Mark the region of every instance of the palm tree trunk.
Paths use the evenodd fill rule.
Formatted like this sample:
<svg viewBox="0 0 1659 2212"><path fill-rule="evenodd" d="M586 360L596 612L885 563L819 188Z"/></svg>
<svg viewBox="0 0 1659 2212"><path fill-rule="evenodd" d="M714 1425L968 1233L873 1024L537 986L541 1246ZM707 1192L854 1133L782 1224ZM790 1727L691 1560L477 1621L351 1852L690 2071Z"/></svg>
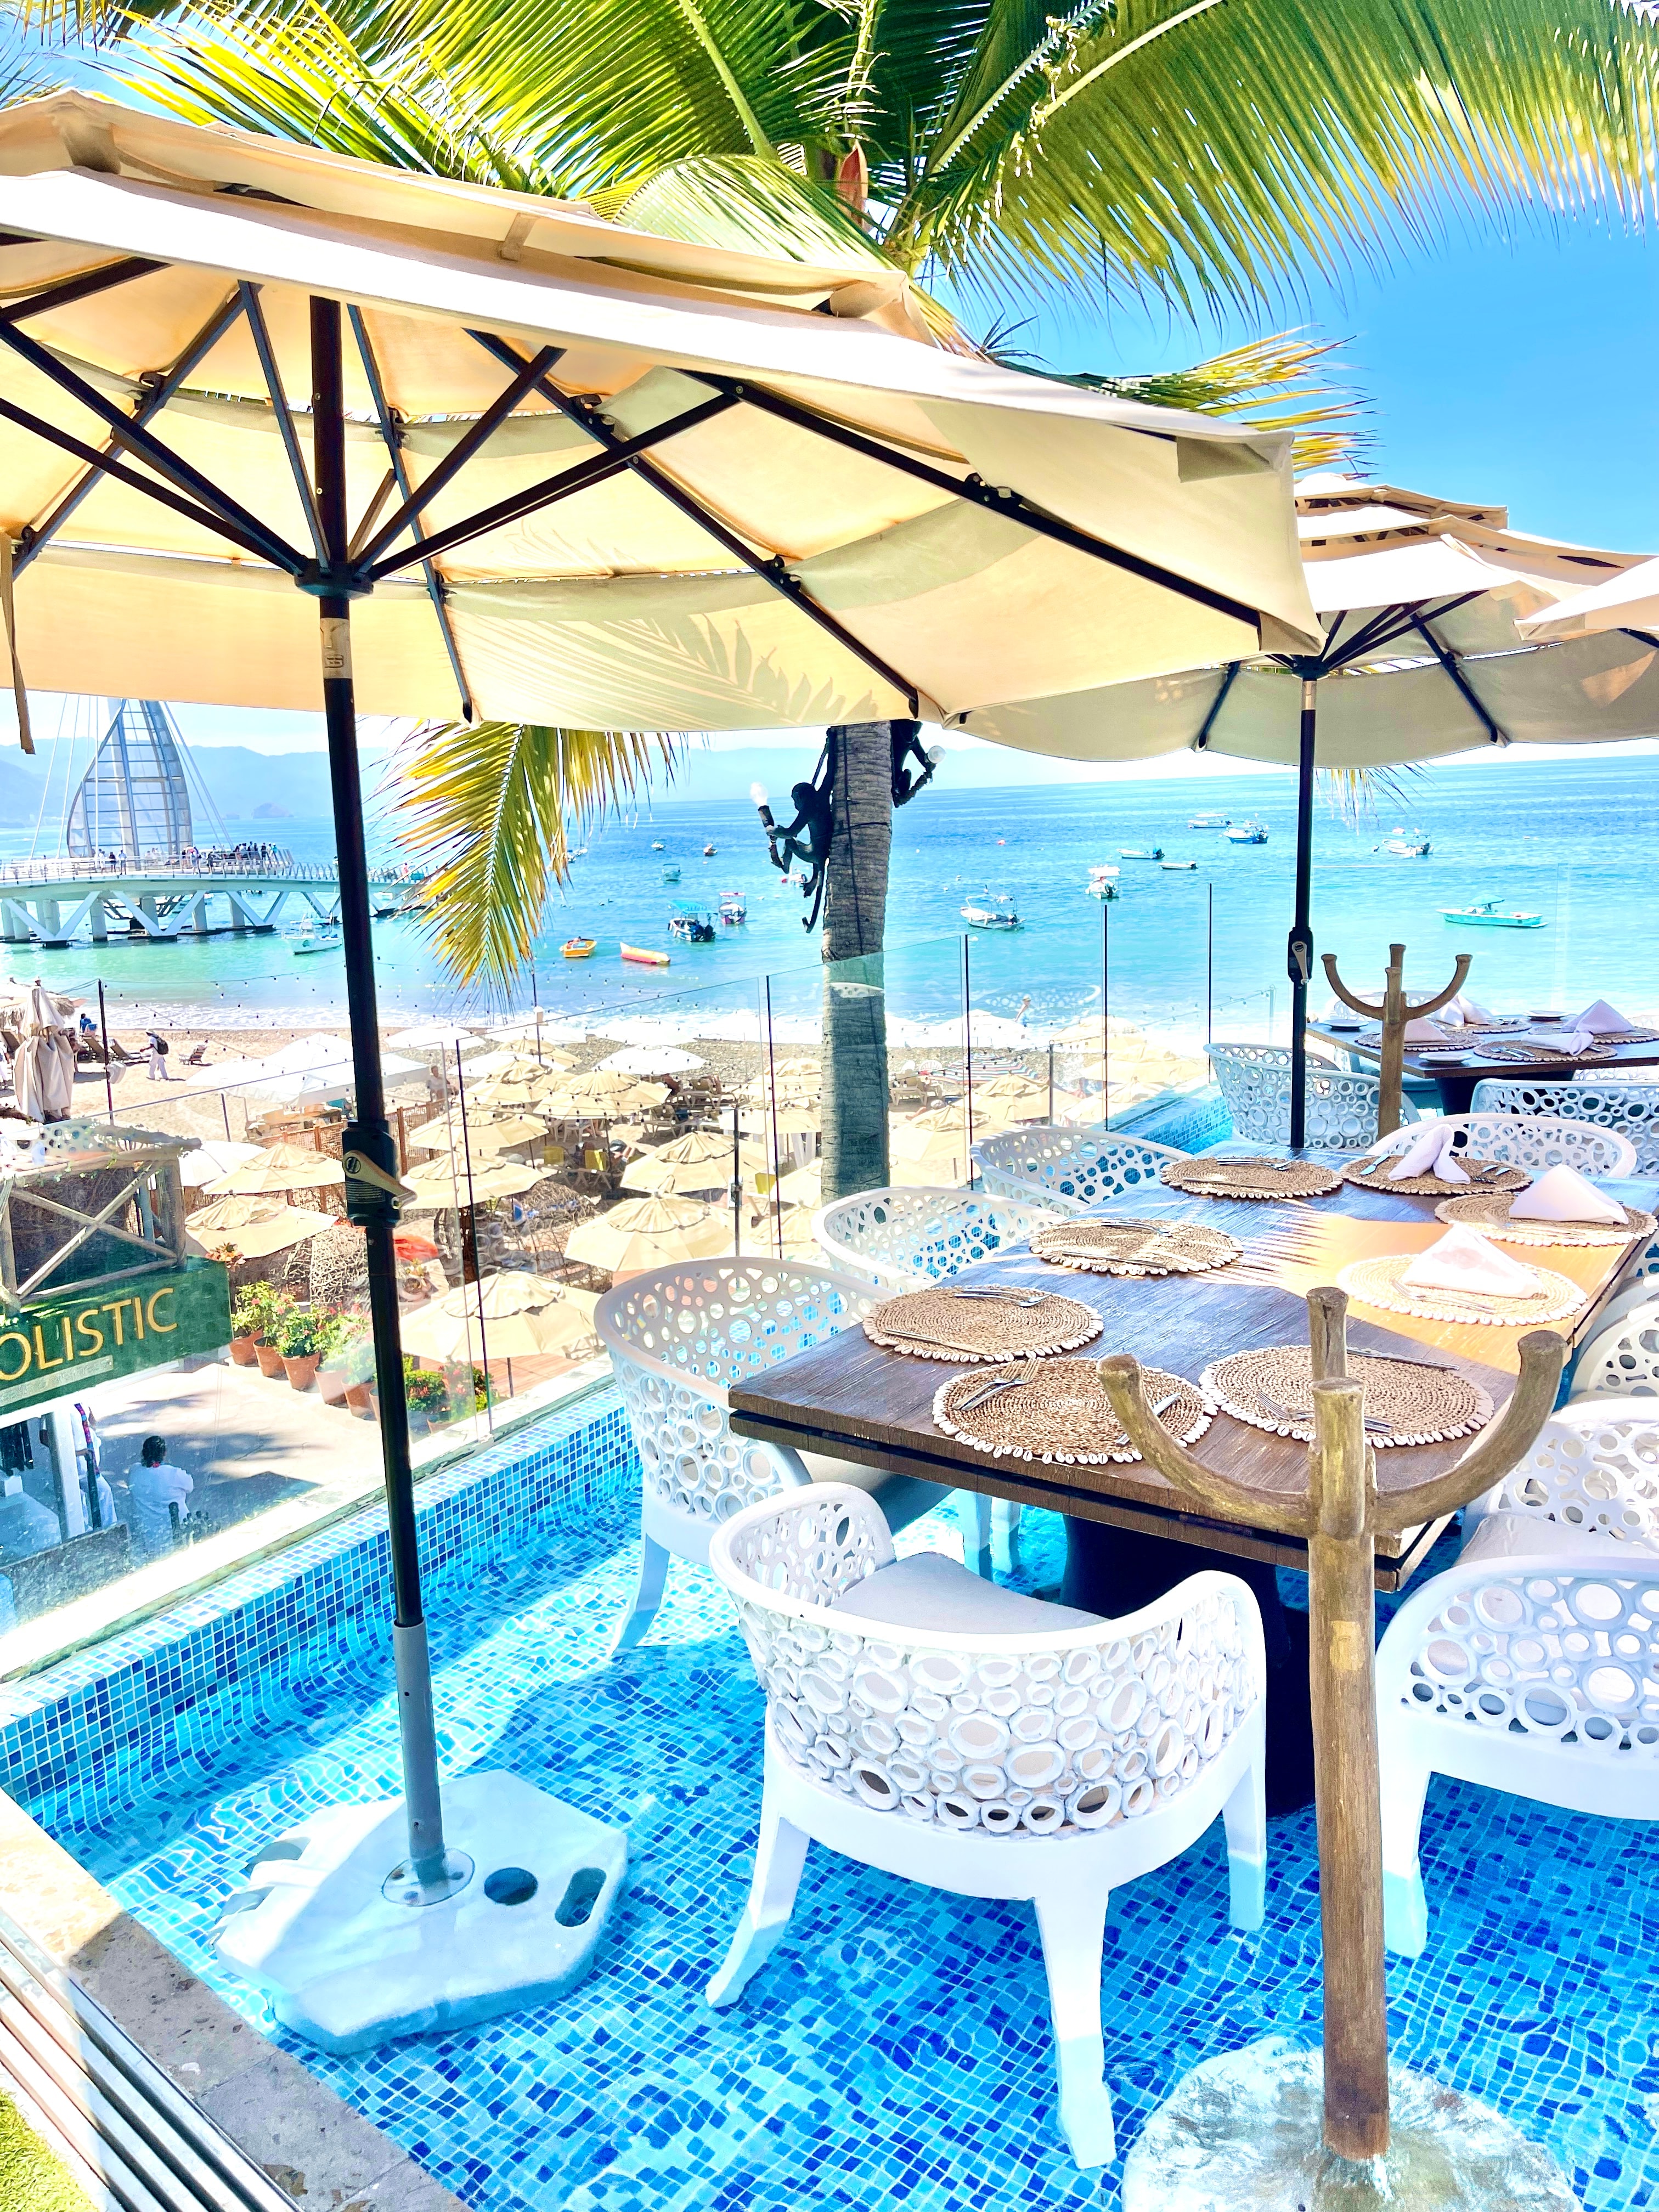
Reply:
<svg viewBox="0 0 1659 2212"><path fill-rule="evenodd" d="M823 1025L823 1121L822 1193L824 1202L889 1182L888 1086L883 956L891 826L891 740L889 723L875 721L840 728L835 789L835 829L826 876L822 947L826 965Z"/></svg>

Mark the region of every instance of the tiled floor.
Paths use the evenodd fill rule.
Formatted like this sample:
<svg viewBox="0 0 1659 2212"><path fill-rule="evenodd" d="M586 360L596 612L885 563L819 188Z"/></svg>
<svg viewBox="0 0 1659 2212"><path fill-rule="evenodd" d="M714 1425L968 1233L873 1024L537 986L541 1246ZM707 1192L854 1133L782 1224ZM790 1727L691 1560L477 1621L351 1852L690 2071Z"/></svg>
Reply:
<svg viewBox="0 0 1659 2212"><path fill-rule="evenodd" d="M499 1763L638 1832L637 1871L596 1973L563 2005L343 2062L307 2053L307 2062L480 2212L784 2212L903 2205L922 2212L1117 2203L1116 2172L1080 2176L1056 2136L1040 1958L1029 1911L932 1893L813 1850L790 1936L739 2006L717 2015L701 1996L743 1900L758 1796L760 1698L718 1591L706 1575L678 1566L650 1644L614 1667L603 1662L604 1638L635 1571L629 1514L478 1571L434 1621L447 1768ZM1568 1815L1437 1782L1424 1841L1433 1935L1423 1960L1389 1966L1398 2055L1505 2107L1566 2162L1590 2212L1659 2205L1658 1831ZM1267 1923L1249 1937L1229 1929L1219 1826L1179 1863L1118 1894L1109 1929L1105 1988L1108 2069L1122 2141L1199 2058L1269 2033L1317 2037L1320 1978L1312 1815L1273 1823ZM255 1845L316 1804L396 1788L396 1734L388 1665L378 1650L289 1692L284 1713L100 1830L59 1835L190 1966L260 2021L261 2004L219 1973L205 1942L219 1899L238 1887ZM1029 1516L1021 1580L1042 1586L1057 1576L1060 1524ZM921 1540L949 1543L953 1531L936 1515Z"/></svg>

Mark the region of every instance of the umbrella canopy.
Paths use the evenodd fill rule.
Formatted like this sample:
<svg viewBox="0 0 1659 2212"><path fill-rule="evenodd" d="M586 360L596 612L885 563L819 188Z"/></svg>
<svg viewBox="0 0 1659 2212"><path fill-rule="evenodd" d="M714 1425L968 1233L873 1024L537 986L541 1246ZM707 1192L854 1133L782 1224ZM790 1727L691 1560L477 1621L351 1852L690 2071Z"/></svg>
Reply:
<svg viewBox="0 0 1659 2212"><path fill-rule="evenodd" d="M439 1117L407 1132L409 1144L431 1152L452 1154L463 1160L469 1152L476 1156L493 1154L515 1145L546 1137L546 1122L531 1115L483 1113L463 1119L459 1114Z"/></svg>
<svg viewBox="0 0 1659 2212"><path fill-rule="evenodd" d="M392 1047L433 1051L476 1051L483 1048L484 1041L471 1030L443 1023L428 1023L402 1030L390 1036L386 1042Z"/></svg>
<svg viewBox="0 0 1659 2212"><path fill-rule="evenodd" d="M569 1303L591 1321L599 1295L556 1279L515 1269L501 1269L486 1273L472 1283L458 1285L430 1303L437 1309L449 1313L477 1315L481 1306L487 1324L522 1311L538 1311L554 1304Z"/></svg>
<svg viewBox="0 0 1659 2212"><path fill-rule="evenodd" d="M730 1134L701 1129L647 1152L629 1164L621 1178L624 1189L683 1194L726 1191L732 1177L734 1146ZM740 1147L739 1158L744 1180L767 1170L764 1151L750 1142Z"/></svg>
<svg viewBox="0 0 1659 2212"><path fill-rule="evenodd" d="M307 1146L285 1140L259 1149L257 1156L204 1186L210 1195L252 1195L277 1194L297 1189L323 1189L343 1187L345 1175L340 1160Z"/></svg>
<svg viewBox="0 0 1659 2212"><path fill-rule="evenodd" d="M28 1027L15 1059L13 1072L14 1091L18 1108L31 1121L58 1121L69 1115L73 1098L75 1051L70 1028L52 994L37 980L26 994L23 1013Z"/></svg>
<svg viewBox="0 0 1659 2212"><path fill-rule="evenodd" d="M780 1096L775 1103L769 1100L744 1111L741 1119L744 1131L765 1137L775 1132L779 1136L817 1133L821 1128L821 1108L815 1100L792 1099Z"/></svg>
<svg viewBox="0 0 1659 2212"><path fill-rule="evenodd" d="M463 1207L524 1194L543 1178L544 1170L492 1159L466 1173L464 1164L451 1153L424 1162L408 1170L404 1180L416 1194L415 1204L422 1208Z"/></svg>
<svg viewBox="0 0 1659 2212"><path fill-rule="evenodd" d="M1632 635L1638 645L1659 645L1653 633L1659 631L1659 559L1649 559L1627 568L1607 580L1522 618L1516 626L1523 637L1534 642L1565 642L1613 632Z"/></svg>
<svg viewBox="0 0 1659 2212"><path fill-rule="evenodd" d="M783 1176L778 1183L776 1195L781 1201L792 1207L817 1208L822 1203L821 1161L815 1160Z"/></svg>
<svg viewBox="0 0 1659 2212"><path fill-rule="evenodd" d="M179 1164L181 1182L185 1188L202 1188L260 1156L260 1146L227 1139L206 1139L182 1156Z"/></svg>
<svg viewBox="0 0 1659 2212"><path fill-rule="evenodd" d="M1048 1087L1012 1073L1000 1074L985 1082L974 1084L974 1099L976 1124L982 1107L988 1108L992 1115L1012 1121L1040 1120L1047 1112Z"/></svg>
<svg viewBox="0 0 1659 2212"><path fill-rule="evenodd" d="M289 1248L336 1225L337 1215L297 1207L271 1198L255 1196L225 1196L191 1215L187 1225L187 1245L200 1256L233 1245L244 1260L259 1259Z"/></svg>
<svg viewBox="0 0 1659 2212"><path fill-rule="evenodd" d="M726 1249L732 1234L729 1223L720 1212L670 1196L653 1195L625 1201L579 1225L566 1241L566 1257L621 1277L664 1266L677 1260L708 1257Z"/></svg>
<svg viewBox="0 0 1659 2212"><path fill-rule="evenodd" d="M454 1310L447 1297L413 1309L402 1316L401 1334L405 1348L448 1364L473 1358L482 1350L495 1357L510 1358L562 1352L594 1334L592 1319L570 1304L550 1303L537 1309L514 1309L496 1316L487 1315L481 1332L475 1303L469 1312Z"/></svg>
<svg viewBox="0 0 1659 2212"><path fill-rule="evenodd" d="M618 1073L635 1078L680 1074L704 1066L705 1061L697 1055L676 1046L642 1044L625 1048L599 1061L596 1073Z"/></svg>
<svg viewBox="0 0 1659 2212"><path fill-rule="evenodd" d="M853 249L845 266L781 261L631 232L559 202L441 180L65 92L0 116L0 231L33 243L6 251L0 290L41 301L6 336L0 394L19 410L0 433L3 517L14 537L53 512L85 465L44 431L100 441L115 417L128 456L168 455L170 506L106 476L77 506L71 535L19 567L19 635L28 678L40 687L304 708L316 704L312 605L284 584L313 554L263 363L290 394L312 390L307 301L319 293L360 310L345 368L347 503L365 513L393 458L418 488L439 599L397 506L353 552L374 591L353 608L359 710L427 717L466 703L484 717L645 729L805 726L916 714L979 729L985 711L1212 658L1318 641L1290 526L1289 437L1084 391L928 343L902 274Z"/></svg>

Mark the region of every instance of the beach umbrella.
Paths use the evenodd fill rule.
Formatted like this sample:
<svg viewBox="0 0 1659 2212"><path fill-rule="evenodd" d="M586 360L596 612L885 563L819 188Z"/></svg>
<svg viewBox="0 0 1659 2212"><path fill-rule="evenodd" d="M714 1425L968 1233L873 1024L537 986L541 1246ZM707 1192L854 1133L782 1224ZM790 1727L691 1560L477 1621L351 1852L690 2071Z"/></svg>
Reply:
<svg viewBox="0 0 1659 2212"><path fill-rule="evenodd" d="M459 1209L524 1194L543 1178L545 1170L491 1158L467 1173L464 1162L452 1153L422 1163L407 1171L404 1181L415 1195L413 1202L418 1209L452 1207Z"/></svg>
<svg viewBox="0 0 1659 2212"><path fill-rule="evenodd" d="M24 996L22 1012L27 1026L13 1065L14 1093L19 1110L33 1121L53 1121L68 1117L72 1104L76 1054L70 1030L52 994L37 979Z"/></svg>
<svg viewBox="0 0 1659 2212"><path fill-rule="evenodd" d="M621 1179L623 1188L675 1194L725 1192L733 1178L734 1149L732 1136L711 1130L698 1130L644 1153L629 1164ZM740 1147L740 1161L745 1181L766 1170L766 1156L759 1147L749 1143Z"/></svg>
<svg viewBox="0 0 1659 2212"><path fill-rule="evenodd" d="M978 730L985 711L1018 700L1025 734L1047 729L1035 702L1168 668L1320 642L1288 526L1290 436L1138 404L933 345L904 275L858 244L797 261L626 229L581 205L428 176L64 91L0 115L0 523L18 546L13 649L35 687L313 711L322 691L332 780L356 1091L347 1209L367 1235L404 1737L407 1856L387 1894L430 1905L471 1878L446 1851L430 1708L392 1239L399 1196L380 1060L357 713L672 732L923 717ZM217 1937L222 1955L260 1978L287 2025L317 2031L277 1901L235 1915ZM307 1910L322 1913L396 1828L388 1825L318 1875ZM391 1977L351 1975L356 2033L385 2034ZM565 1814L549 1821L538 1878L549 1891L577 1866ZM418 1972L449 1998L454 1935L423 1927ZM501 1804L502 1777L480 1773L454 1785L483 1808ZM536 1987L532 1960L502 1970L506 1988Z"/></svg>
<svg viewBox="0 0 1659 2212"><path fill-rule="evenodd" d="M1216 659L1203 666L1046 702L1022 729L1022 709L1000 710L979 727L1004 741L1073 757L1137 758L1182 748L1297 766L1298 775L1295 906L1286 953L1292 1006L1291 1141L1299 1144L1304 1131L1307 992L1315 959L1310 914L1314 782L1316 769L1365 769L1509 744L1605 743L1659 731L1659 643L1617 627L1595 630L1567 605L1589 584L1613 601L1644 556L1535 537L1510 528L1505 507L1470 505L1346 477L1313 477L1297 486L1297 502L1307 583L1324 633L1318 647ZM1558 606L1574 635L1559 643L1540 643Z"/></svg>
<svg viewBox="0 0 1659 2212"><path fill-rule="evenodd" d="M803 1166L793 1170L780 1179L775 1194L780 1201L790 1207L816 1209L822 1204L821 1162L814 1160Z"/></svg>
<svg viewBox="0 0 1659 2212"><path fill-rule="evenodd" d="M386 1042L394 1048L437 1051L459 1051L463 1053L483 1050L484 1042L472 1030L445 1023L428 1023L402 1030L388 1036Z"/></svg>
<svg viewBox="0 0 1659 2212"><path fill-rule="evenodd" d="M548 1132L544 1120L526 1114L493 1114L485 1112L463 1119L459 1114L439 1117L407 1131L408 1144L432 1152L450 1153L464 1158L469 1151L476 1154L493 1154L515 1145L545 1138Z"/></svg>
<svg viewBox="0 0 1659 2212"><path fill-rule="evenodd" d="M227 1139L205 1139L181 1157L179 1163L181 1182L185 1189L200 1188L231 1173L235 1169L260 1156L260 1146Z"/></svg>
<svg viewBox="0 0 1659 2212"><path fill-rule="evenodd" d="M599 1296L556 1279L541 1276L523 1269L493 1270L472 1283L456 1285L432 1302L434 1306L450 1313L477 1315L481 1308L487 1322L523 1311L535 1311L560 1302L573 1304L590 1320Z"/></svg>
<svg viewBox="0 0 1659 2212"><path fill-rule="evenodd" d="M700 1068L707 1064L702 1058L677 1046L642 1044L627 1047L599 1061L595 1073L617 1073L635 1078L678 1074Z"/></svg>
<svg viewBox="0 0 1659 2212"><path fill-rule="evenodd" d="M728 1249L732 1234L721 1212L671 1196L654 1194L623 1202L579 1225L566 1240L566 1257L610 1273L617 1279L683 1260L710 1256Z"/></svg>
<svg viewBox="0 0 1659 2212"><path fill-rule="evenodd" d="M1601 582L1521 619L1516 626L1522 636L1535 643L1570 643L1582 639L1621 634L1639 645L1659 650L1659 558L1644 560Z"/></svg>
<svg viewBox="0 0 1659 2212"><path fill-rule="evenodd" d="M278 1194L297 1189L320 1190L342 1188L346 1181L342 1161L307 1146L286 1139L258 1149L257 1156L204 1186L210 1196Z"/></svg>
<svg viewBox="0 0 1659 2212"><path fill-rule="evenodd" d="M770 1101L743 1111L742 1124L745 1131L769 1137L774 1133L780 1137L816 1133L821 1130L821 1108L816 1101L780 1097L774 1103Z"/></svg>
<svg viewBox="0 0 1659 2212"><path fill-rule="evenodd" d="M447 1299L439 1299L406 1311L401 1318L404 1348L448 1364L477 1357L480 1352L507 1358L562 1352L593 1334L592 1320L571 1305L550 1303L537 1309L514 1309L496 1317L487 1316L481 1331L475 1304L465 1313L452 1308Z"/></svg>
<svg viewBox="0 0 1659 2212"><path fill-rule="evenodd" d="M276 1199L256 1196L226 1196L192 1213L186 1223L186 1244L199 1255L234 1246L243 1260L256 1260L290 1247L336 1225L337 1215L295 1206Z"/></svg>
<svg viewBox="0 0 1659 2212"><path fill-rule="evenodd" d="M591 1070L568 1079L562 1090L572 1097L607 1105L635 1107L641 1104L660 1103L669 1096L666 1085L641 1080L637 1075L612 1068Z"/></svg>

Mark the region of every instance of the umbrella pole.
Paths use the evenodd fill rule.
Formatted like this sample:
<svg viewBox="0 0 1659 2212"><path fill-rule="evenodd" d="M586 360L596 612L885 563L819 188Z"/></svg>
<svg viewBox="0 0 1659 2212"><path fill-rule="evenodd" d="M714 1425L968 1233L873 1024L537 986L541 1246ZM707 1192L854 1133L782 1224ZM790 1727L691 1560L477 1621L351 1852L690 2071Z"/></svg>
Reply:
<svg viewBox="0 0 1659 2212"><path fill-rule="evenodd" d="M1294 919L1287 945L1287 970L1291 985L1290 1144L1296 1148L1305 1143L1307 989L1314 960L1310 917L1311 860L1317 690L1315 677L1303 675L1299 747Z"/></svg>
<svg viewBox="0 0 1659 2212"><path fill-rule="evenodd" d="M424 1905L451 1894L471 1878L471 1861L446 1850L440 1794L427 1633L422 1607L393 1247L397 1197L396 1156L386 1115L380 1053L364 827L351 661L349 600L343 592L318 591L324 698L338 863L340 911L356 1095L356 1115L343 1136L347 1217L364 1229L394 1601L393 1638L408 1836L408 1859L388 1877L386 1893L396 1901ZM318 518L335 576L343 568L348 542L340 312L337 302L313 297L310 307L314 463Z"/></svg>

